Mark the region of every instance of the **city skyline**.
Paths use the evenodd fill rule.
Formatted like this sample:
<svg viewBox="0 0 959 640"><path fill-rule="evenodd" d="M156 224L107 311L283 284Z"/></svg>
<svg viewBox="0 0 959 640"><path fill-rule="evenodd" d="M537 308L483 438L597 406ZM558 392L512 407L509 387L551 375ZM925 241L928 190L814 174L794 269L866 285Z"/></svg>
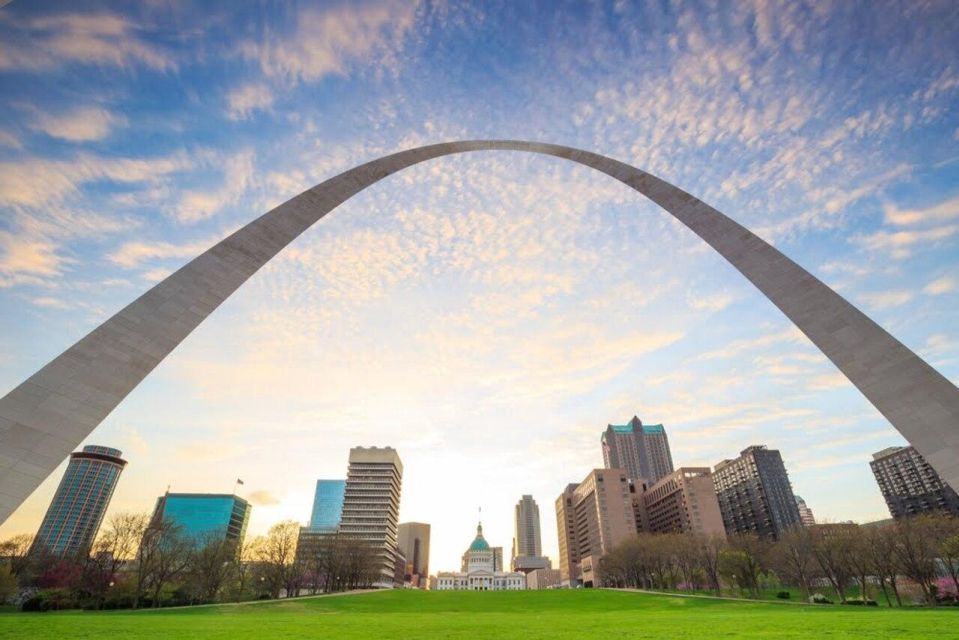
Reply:
<svg viewBox="0 0 959 640"><path fill-rule="evenodd" d="M311 183L378 153L448 138L511 134L579 143L659 173L753 227L865 310L954 381L959 367L953 316L956 303L956 157L955 74L928 52L951 49L930 18L919 33L877 10L884 29L852 39L840 29L819 29L821 17L739 8L729 25L693 9L686 15L582 15L577 27L552 14L487 16L451 4L448 14L397 3L368 3L351 24L339 8L281 13L274 26L281 38L236 42L217 29L174 50L164 37L165 14L115 12L114 30L14 2L0 29L25 28L51 44L44 53L2 58L0 82L25 86L0 137L8 182L0 183L0 327L0 385L6 390L157 278L255 214ZM256 533L280 519L307 520L315 478L343 476L342 451L358 442L387 442L402 452L407 466L401 519L434 523L434 566L452 566L475 504L487 504L490 539L510 540L512 504L520 491L549 505L562 485L602 466L596 432L635 413L668 426L676 466L711 466L758 440L782 451L794 486L821 519L881 519L887 511L866 464L874 450L904 442L771 307L650 206L594 176L549 160L510 157L447 160L411 171L335 213L219 312L215 327L203 327L89 439L117 445L131 462L111 508L147 511L140 497L160 495L169 483L178 491L226 491L238 475L246 480ZM577 61L572 48L557 47L548 60L521 60L527 45L504 41L501 54L479 46L505 20L534 25L529 46L554 43L549 30L572 31L571 42L600 42L609 56L602 69ZM852 40L860 62L852 71L826 57L819 73L779 74L789 55ZM307 47L324 20L338 28L357 23L356 48L337 55ZM57 484L49 479L0 533L34 532ZM85 34L116 54L92 59L54 46L58 32ZM211 86L201 62L206 45L239 51ZM104 93L76 95L53 86L73 74ZM425 48L444 50L451 74L415 56ZM543 519L544 552L556 559L554 522ZM524 104L522 85L535 78L544 96ZM459 474L478 459L502 463L464 478ZM178 99L159 109L147 90L168 91ZM485 63L504 90L480 93L486 77ZM432 503L452 504L453 494L462 499L437 521ZM839 497L819 480L826 475L849 489ZM875 93L856 84L859 73L872 75ZM545 233L544 219L561 223L559 232ZM429 103L441 91L450 100L445 107ZM563 69L567 82L548 73L551 64ZM696 62L721 60L716 71Z"/></svg>

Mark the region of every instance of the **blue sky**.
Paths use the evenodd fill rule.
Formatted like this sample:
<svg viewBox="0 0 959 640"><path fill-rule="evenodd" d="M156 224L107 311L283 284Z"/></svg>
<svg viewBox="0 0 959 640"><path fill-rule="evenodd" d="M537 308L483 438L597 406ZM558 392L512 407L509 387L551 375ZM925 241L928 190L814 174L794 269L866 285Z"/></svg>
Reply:
<svg viewBox="0 0 959 640"><path fill-rule="evenodd" d="M324 178L385 153L447 139L529 138L591 149L646 169L701 197L763 236L860 307L955 382L959 377L959 63L959 10L954 3L525 3L390 2L217 4L212 2L54 3L16 1L0 9L0 389L10 389L158 280L235 228ZM479 504L490 543L510 548L512 505L526 492L540 503L546 552L556 554L554 497L602 461L598 436L607 423L640 418L667 426L677 466L711 465L757 442L781 449L794 486L821 519L863 521L888 515L867 465L871 453L903 439L772 305L687 230L618 182L557 160L512 153L477 153L416 166L358 195L301 237L227 302L100 426L88 441L120 447L129 460L111 508L148 511L162 490L228 491L238 475L254 505L254 533L285 517L307 521L315 478L343 476L350 445L394 445L406 463L402 518L433 523L433 570L454 568L472 533ZM60 476L58 471L0 530L0 536L35 530Z"/></svg>

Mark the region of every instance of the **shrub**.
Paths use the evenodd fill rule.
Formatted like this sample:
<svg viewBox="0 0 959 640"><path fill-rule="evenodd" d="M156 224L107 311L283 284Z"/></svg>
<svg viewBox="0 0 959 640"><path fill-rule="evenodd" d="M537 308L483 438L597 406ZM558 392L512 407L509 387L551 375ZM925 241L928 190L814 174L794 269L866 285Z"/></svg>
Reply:
<svg viewBox="0 0 959 640"><path fill-rule="evenodd" d="M809 602L815 604L834 604L831 600L822 594L820 593L815 593L809 597Z"/></svg>
<svg viewBox="0 0 959 640"><path fill-rule="evenodd" d="M845 605L858 606L878 606L877 602L871 599L867 598L850 598L841 603Z"/></svg>
<svg viewBox="0 0 959 640"><path fill-rule="evenodd" d="M21 607L21 611L33 611L40 612L54 610L69 609L76 608L78 604L67 589L54 588L56 589L50 589L40 590L22 602Z"/></svg>
<svg viewBox="0 0 959 640"><path fill-rule="evenodd" d="M776 593L776 598L781 599L791 599L791 593L788 591L780 591Z"/></svg>

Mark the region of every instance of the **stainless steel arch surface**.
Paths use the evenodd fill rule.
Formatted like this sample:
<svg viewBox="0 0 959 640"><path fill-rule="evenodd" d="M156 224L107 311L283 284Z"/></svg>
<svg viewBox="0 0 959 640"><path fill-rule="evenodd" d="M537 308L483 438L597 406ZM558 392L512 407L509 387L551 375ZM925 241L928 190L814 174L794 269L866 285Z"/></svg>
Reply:
<svg viewBox="0 0 959 640"><path fill-rule="evenodd" d="M287 244L349 197L394 172L426 160L460 152L488 150L528 151L569 159L614 177L660 205L718 251L795 323L955 489L959 487L959 389L850 303L765 241L731 219L681 189L627 164L593 153L557 145L519 141L459 141L426 146L389 155L348 170L304 192L236 231L146 292L0 399L0 524L5 520L72 450L210 313Z"/></svg>

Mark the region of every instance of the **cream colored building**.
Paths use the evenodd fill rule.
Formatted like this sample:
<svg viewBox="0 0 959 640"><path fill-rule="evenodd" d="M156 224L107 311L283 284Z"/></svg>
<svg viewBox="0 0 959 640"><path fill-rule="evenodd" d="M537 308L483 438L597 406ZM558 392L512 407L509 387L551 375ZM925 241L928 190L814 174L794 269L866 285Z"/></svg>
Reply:
<svg viewBox="0 0 959 640"><path fill-rule="evenodd" d="M436 577L436 590L523 590L527 587L524 573L502 571L502 555L489 545L483 536L481 522L477 527L477 535L464 554L462 572L439 572Z"/></svg>
<svg viewBox="0 0 959 640"><path fill-rule="evenodd" d="M598 586L597 570L600 558L625 539L636 534L636 517L633 507L633 490L630 480L623 469L594 469L579 485L569 485L556 502L560 555L560 571L563 585L574 586L581 583L586 586Z"/></svg>
<svg viewBox="0 0 959 640"><path fill-rule="evenodd" d="M670 532L725 536L725 529L710 470L709 468L687 468L679 469L669 474L647 489L642 497L648 531L655 533L666 533Z"/></svg>

